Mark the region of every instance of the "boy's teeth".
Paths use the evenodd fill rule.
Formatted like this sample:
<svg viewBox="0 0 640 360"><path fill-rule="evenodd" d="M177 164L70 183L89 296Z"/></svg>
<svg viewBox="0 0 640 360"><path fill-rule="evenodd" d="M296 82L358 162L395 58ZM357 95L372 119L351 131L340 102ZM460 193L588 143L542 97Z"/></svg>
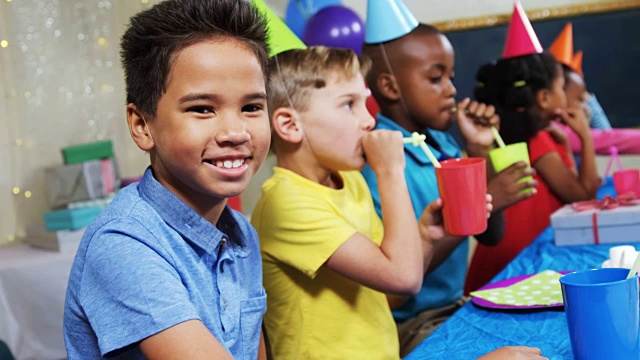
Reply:
<svg viewBox="0 0 640 360"><path fill-rule="evenodd" d="M221 167L229 169L233 168L237 168L243 165L245 160L241 159L235 159L237 160L233 160L217 161L215 165L218 167Z"/></svg>

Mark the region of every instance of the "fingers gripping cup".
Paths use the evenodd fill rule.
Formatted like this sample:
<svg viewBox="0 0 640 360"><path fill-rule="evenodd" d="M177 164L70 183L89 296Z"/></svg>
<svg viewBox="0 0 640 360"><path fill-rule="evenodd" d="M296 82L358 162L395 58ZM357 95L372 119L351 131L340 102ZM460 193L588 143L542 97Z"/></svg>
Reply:
<svg viewBox="0 0 640 360"><path fill-rule="evenodd" d="M560 278L572 350L575 359L587 360L596 359L636 360L640 358L640 298L637 275L627 279L629 269L611 268L604 268L571 273L565 275Z"/></svg>
<svg viewBox="0 0 640 360"><path fill-rule="evenodd" d="M463 158L443 161L440 168L436 168L436 174L440 196L443 202L442 210L444 221L444 226L447 233L458 236L468 236L482 233L487 229L487 222L486 197L487 192L486 179L486 160L481 158Z"/></svg>
<svg viewBox="0 0 640 360"><path fill-rule="evenodd" d="M520 161L524 161L530 166L530 162L527 143L523 142L518 142L491 150L489 154L494 170L498 173L515 163ZM518 181L520 183L528 181L532 179L531 175L523 178ZM527 191L530 189L526 189L522 191Z"/></svg>

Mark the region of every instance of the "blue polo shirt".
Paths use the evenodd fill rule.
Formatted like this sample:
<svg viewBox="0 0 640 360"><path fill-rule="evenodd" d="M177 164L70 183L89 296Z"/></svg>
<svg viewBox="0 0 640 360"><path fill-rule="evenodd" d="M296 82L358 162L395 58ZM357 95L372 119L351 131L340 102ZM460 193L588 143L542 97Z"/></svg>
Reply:
<svg viewBox="0 0 640 360"><path fill-rule="evenodd" d="M469 247L468 239L464 239L444 262L424 278L422 287L418 294L410 299L401 307L393 311L395 320L401 322L415 316L425 310L449 305L462 296L466 272ZM407 143L404 148L406 161L405 176L416 218L420 217L427 205L439 197L435 169L433 165L421 148ZM439 160L461 157L461 150L452 136L447 133L427 128L426 132L440 145L442 152L427 145ZM367 165L362 171L371 192L376 210L382 217L379 191L376 176L372 169ZM376 129L384 129L401 131L404 137L410 137L411 133L383 115L378 114Z"/></svg>
<svg viewBox="0 0 640 360"><path fill-rule="evenodd" d="M257 359L262 316L266 310L266 296L262 284L262 270L258 239L255 231L243 216L227 207L223 212L216 227L199 215L155 179L148 168L142 180L121 190L113 201L87 229L81 242L71 272L66 297L64 317L64 337L69 359L91 359L119 355L126 359L144 359L137 345L141 340L187 320L199 319L235 359Z"/></svg>

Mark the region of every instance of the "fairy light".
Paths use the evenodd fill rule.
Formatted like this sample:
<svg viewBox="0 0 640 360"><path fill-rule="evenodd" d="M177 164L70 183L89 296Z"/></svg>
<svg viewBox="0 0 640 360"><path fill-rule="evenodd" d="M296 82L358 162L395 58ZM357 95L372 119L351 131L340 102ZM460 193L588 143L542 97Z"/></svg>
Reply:
<svg viewBox="0 0 640 360"><path fill-rule="evenodd" d="M5 48L7 48L9 44L7 40L3 40L1 41L0 42L0 47Z"/></svg>

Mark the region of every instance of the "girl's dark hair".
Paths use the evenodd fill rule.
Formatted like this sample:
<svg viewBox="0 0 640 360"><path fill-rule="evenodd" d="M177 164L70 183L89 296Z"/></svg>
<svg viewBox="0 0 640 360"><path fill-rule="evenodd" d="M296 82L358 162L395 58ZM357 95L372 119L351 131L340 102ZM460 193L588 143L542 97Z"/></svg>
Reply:
<svg viewBox="0 0 640 360"><path fill-rule="evenodd" d="M560 65L549 53L539 53L498 60L497 62L483 65L477 73L477 84L474 92L475 98L479 101L494 105L501 119L500 132L506 143L526 142L530 139L540 130L548 126L547 121L536 107L536 94L543 89L551 90L553 81L558 75L562 75Z"/></svg>
<svg viewBox="0 0 640 360"><path fill-rule="evenodd" d="M252 50L261 65L266 83L268 79L267 65L268 61L268 51L266 43L266 21L252 5L250 1L236 0L166 0L132 17L128 28L121 40L121 56L126 80L127 103L134 103L142 113L152 118L155 117L158 101L166 89L167 81L175 55L181 50L190 45L209 38L231 37L245 43L248 48Z"/></svg>

